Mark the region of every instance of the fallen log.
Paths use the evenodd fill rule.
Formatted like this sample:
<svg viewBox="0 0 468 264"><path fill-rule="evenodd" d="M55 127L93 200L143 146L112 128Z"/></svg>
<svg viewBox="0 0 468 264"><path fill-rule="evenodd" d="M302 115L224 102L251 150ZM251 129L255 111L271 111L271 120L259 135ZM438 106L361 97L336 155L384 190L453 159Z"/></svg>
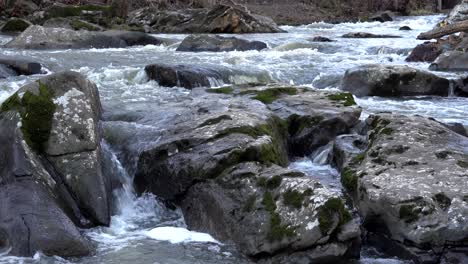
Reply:
<svg viewBox="0 0 468 264"><path fill-rule="evenodd" d="M427 32L421 33L417 38L421 40L427 40L444 37L444 36L460 32L463 32L468 31L468 21L462 21L456 23L447 25L443 27L436 28Z"/></svg>

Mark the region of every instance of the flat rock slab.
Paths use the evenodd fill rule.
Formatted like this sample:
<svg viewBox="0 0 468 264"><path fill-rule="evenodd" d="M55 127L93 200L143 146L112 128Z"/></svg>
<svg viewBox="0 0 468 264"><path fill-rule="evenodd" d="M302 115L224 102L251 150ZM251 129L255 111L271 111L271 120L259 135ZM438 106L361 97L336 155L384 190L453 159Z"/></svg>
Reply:
<svg viewBox="0 0 468 264"><path fill-rule="evenodd" d="M352 33L348 33L342 36L342 38L401 38L401 36L389 35L379 34L375 34L363 32L356 32Z"/></svg>
<svg viewBox="0 0 468 264"><path fill-rule="evenodd" d="M177 51L196 52L220 52L239 51L258 50L262 50L267 48L267 44L263 42L259 41L250 41L238 38L232 37L224 37L216 35L192 35L185 38L182 42L177 49Z"/></svg>

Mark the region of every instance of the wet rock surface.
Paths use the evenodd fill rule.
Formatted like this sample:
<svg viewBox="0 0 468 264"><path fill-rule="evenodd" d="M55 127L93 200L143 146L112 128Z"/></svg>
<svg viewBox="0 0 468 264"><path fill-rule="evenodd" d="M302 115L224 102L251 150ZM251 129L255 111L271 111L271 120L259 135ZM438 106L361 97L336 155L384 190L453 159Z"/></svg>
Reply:
<svg viewBox="0 0 468 264"><path fill-rule="evenodd" d="M440 256L466 249L468 212L466 180L468 151L468 138L454 132L438 122L418 116L411 117L386 114L371 116L366 122L370 125L369 138L369 146L364 154L357 155L342 172L342 182L349 192L353 194L354 201L363 218L365 227L378 237L374 242L400 256L421 263L438 263Z"/></svg>
<svg viewBox="0 0 468 264"><path fill-rule="evenodd" d="M146 45L150 44L157 45L161 44L162 42L156 38L144 33L138 32L114 31L99 32L83 31L77 31L61 28L50 28L39 26L31 26L20 35L5 45L9 48L26 49L73 49L96 48L120 48L138 45Z"/></svg>
<svg viewBox="0 0 468 264"><path fill-rule="evenodd" d="M249 41L237 38L231 37L224 37L216 35L191 35L183 40L177 49L177 51L194 52L221 52L234 51L261 50L267 48L267 44L263 42L257 41Z"/></svg>
<svg viewBox="0 0 468 264"><path fill-rule="evenodd" d="M27 256L41 250L50 255L69 256L80 256L90 254L91 248L74 225L82 227L99 224L108 225L110 220L110 186L108 180L103 175L100 162L100 128L99 123L101 107L96 86L77 73L65 72L48 76L36 82L26 85L4 102L1 106L1 119L3 132L1 138L3 148L0 162L5 165L1 174L1 188L5 190L5 199L1 199L4 212L0 227L8 236L5 243L13 243L14 254ZM17 226L23 233L27 231L30 235L18 236L14 231ZM8 215L17 216L13 221L9 220Z"/></svg>
<svg viewBox="0 0 468 264"><path fill-rule="evenodd" d="M450 81L444 78L435 75L429 72L423 71L406 66L364 65L348 70L343 79L341 88L352 93L357 96L386 96L390 97L399 96L434 95L446 96L449 95Z"/></svg>
<svg viewBox="0 0 468 264"><path fill-rule="evenodd" d="M5 22L0 28L0 32L7 33L17 33L22 32L32 25L29 21L22 19L16 18L12 18Z"/></svg>
<svg viewBox="0 0 468 264"><path fill-rule="evenodd" d="M392 35L379 34L375 34L364 32L356 32L352 33L348 33L342 36L342 38L400 38L400 36Z"/></svg>
<svg viewBox="0 0 468 264"><path fill-rule="evenodd" d="M137 10L131 14L129 24L133 24L145 27L149 32L156 33L273 33L282 32L275 22L269 18L253 14L244 9L232 6L224 5L217 5L209 9L183 9L175 11L159 11L152 8Z"/></svg>
<svg viewBox="0 0 468 264"><path fill-rule="evenodd" d="M25 60L21 59L11 58L0 58L0 78L5 78L13 76L24 75L42 74L42 65L39 63Z"/></svg>

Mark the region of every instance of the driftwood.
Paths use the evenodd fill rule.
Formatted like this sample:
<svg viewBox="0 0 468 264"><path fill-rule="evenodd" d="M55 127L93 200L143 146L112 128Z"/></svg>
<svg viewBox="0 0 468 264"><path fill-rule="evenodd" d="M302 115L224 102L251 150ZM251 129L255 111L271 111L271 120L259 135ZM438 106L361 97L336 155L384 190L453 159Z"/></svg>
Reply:
<svg viewBox="0 0 468 264"><path fill-rule="evenodd" d="M417 38L421 40L427 40L444 37L444 36L460 32L463 32L468 31L468 21L462 21L453 24L445 25L447 26L437 28L424 33L421 33Z"/></svg>

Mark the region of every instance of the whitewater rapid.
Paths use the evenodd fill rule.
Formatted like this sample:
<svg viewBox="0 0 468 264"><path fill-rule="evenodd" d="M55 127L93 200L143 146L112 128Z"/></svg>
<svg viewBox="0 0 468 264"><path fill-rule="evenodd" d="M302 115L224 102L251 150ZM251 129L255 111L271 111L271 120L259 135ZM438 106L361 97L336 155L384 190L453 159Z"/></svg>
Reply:
<svg viewBox="0 0 468 264"><path fill-rule="evenodd" d="M396 21L383 23L374 22L333 24L319 23L295 27L281 27L289 33L271 34L248 34L235 37L266 42L269 48L263 51L229 52L214 53L210 52L193 53L176 52L177 45L188 35L156 35L170 40L170 45L135 47L123 49L104 49L41 51L0 49L1 55L33 60L42 63L47 74L65 70L78 71L97 84L104 110L104 129L135 135L131 151L137 153L157 139L145 137L147 130L163 130L155 124L145 126L137 125L126 131L116 131L120 124L112 121L112 117L129 111L140 112L151 112L156 115L163 115L160 106L169 102L178 102L190 98L190 91L180 88L163 88L153 81L148 81L143 66L154 63L201 65L209 67L223 67L231 72L230 82L238 84L249 83L264 84L274 82L299 85L313 89L339 89L340 81L346 70L355 66L372 63L393 65L406 64L419 69L428 69L429 63L408 63L404 61L410 50L420 43L416 38L419 33L430 30L443 16L400 17ZM123 157L117 141L102 144L108 151L114 174L118 175L123 187L114 193L116 204L110 227L101 227L83 231L96 245L96 254L86 258L65 260L58 257L48 257L38 253L32 258L10 257L0 254L0 263L56 263L60 264L81 263L85 264L104 263L154 264L189 263L249 263L231 245L221 243L208 235L187 230L182 214L178 209L169 209L153 195L148 194L138 197L132 187L135 160ZM369 97L355 99L363 109L363 118L370 114L383 111L429 116L445 122L458 122L468 125L468 99L453 97L416 97L395 99ZM338 171L329 165L326 158L331 146L326 146L309 157L304 157L293 162L290 166L318 179L336 192L341 192ZM26 83L39 79L43 75L0 78L0 103ZM392 264L405 262L385 257L372 249L366 248L360 263L379 263ZM380 34L388 34L402 36L394 39L341 39L342 34L359 31ZM331 38L335 42L319 43L310 41L315 35ZM12 37L0 35L0 44L7 43ZM461 74L437 73L449 78L456 78ZM412 31L399 31L401 26L410 26ZM214 81L212 85L221 86L228 83ZM109 131L106 137L114 137Z"/></svg>

